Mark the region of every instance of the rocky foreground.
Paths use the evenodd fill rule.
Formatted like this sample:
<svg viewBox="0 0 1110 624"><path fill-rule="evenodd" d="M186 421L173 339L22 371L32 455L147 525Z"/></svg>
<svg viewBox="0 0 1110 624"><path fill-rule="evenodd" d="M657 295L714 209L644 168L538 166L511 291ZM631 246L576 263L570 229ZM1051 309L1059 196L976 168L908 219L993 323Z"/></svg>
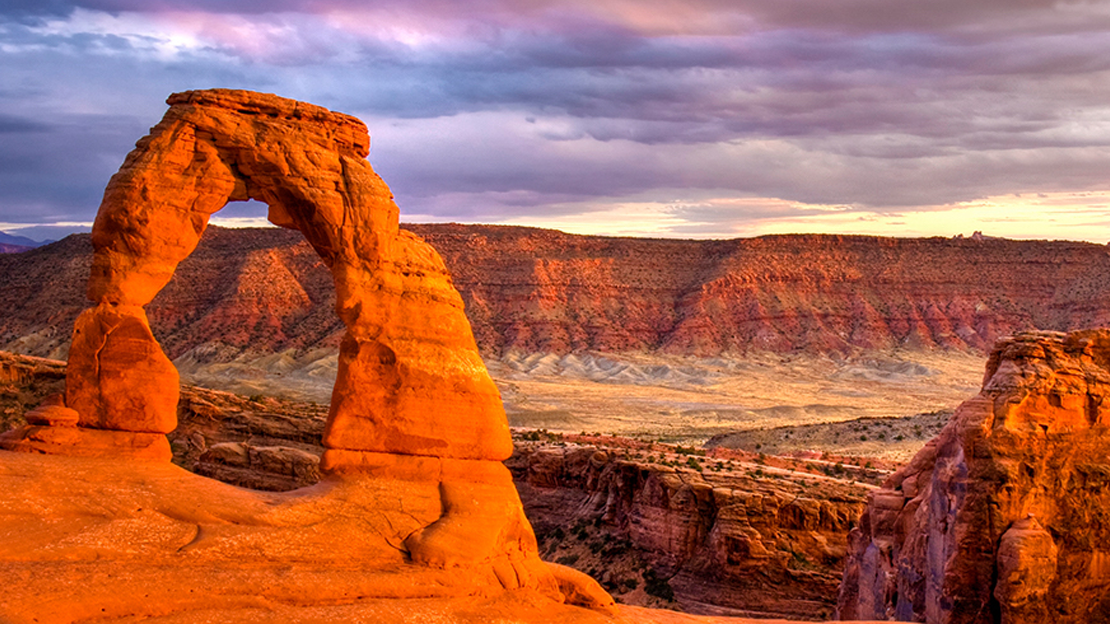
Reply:
<svg viewBox="0 0 1110 624"><path fill-rule="evenodd" d="M523 591L555 609L585 607L599 614L612 613L613 600L593 579L572 569L543 562L504 460L512 454L512 442L499 395L480 358L459 298L436 251L410 233L399 231L391 193L366 161L370 138L362 121L318 107L265 94L219 89L173 94L164 118L136 146L108 185L92 231L94 252L86 293L96 305L83 311L74 323L64 391L23 415L28 424L1 435L3 487L0 521L0 583L7 589L4 617L17 621L71 622L96 618L186 617L189 611L217 608L234 621L244 605L270 600L280 606L315 607L377 599L509 597ZM274 494L236 488L183 471L170 463L179 401L178 373L152 334L145 309L200 240L210 214L234 199L268 202L271 222L301 231L331 271L344 332L319 466L325 478L315 487Z"/></svg>
<svg viewBox="0 0 1110 624"><path fill-rule="evenodd" d="M983 393L962 406L945 429L911 462L869 495L863 519L852 529L865 489L850 483L882 476L858 467L838 479L835 467L751 454L729 456L604 437L569 439L540 432L527 433L509 463L545 558L593 573L620 602L722 613L777 614L797 619L828 614L840 567L847 562L840 590L839 616L933 622L1103 622L1110 618L1110 572L1105 553L1110 466L1103 394L1110 388L1110 333L1026 334L1002 343L988 365ZM177 463L222 481L279 492L316 483L324 407L185 387L179 409L180 427L170 435ZM0 405L10 425L19 424L23 412L60 387L65 370L60 362L10 355L0 358ZM482 602L479 607L443 597L403 608L514 612L524 619L535 603ZM624 610L622 616L649 623L662 612Z"/></svg>
<svg viewBox="0 0 1110 624"><path fill-rule="evenodd" d="M707 455L691 450L613 442L606 444L518 442L518 450L508 463L546 559L574 566L596 577L618 600L654 606L675 606L686 612L800 619L828 619L834 611L829 598L837 593L847 549L845 535L857 520L867 488L853 480L860 472L825 475L817 463L748 456Z"/></svg>
<svg viewBox="0 0 1110 624"><path fill-rule="evenodd" d="M508 463L545 559L591 573L620 603L681 610L694 613L826 620L832 613L848 547L847 533L862 511L869 481L881 480L883 473L840 458L806 460L737 452L706 453L696 449L612 438L568 436L524 431L516 436L516 451ZM312 486L320 481L321 438L327 414L326 406L182 386L177 429L169 435L175 464L197 474L240 487L277 492ZM62 362L0 353L0 404L12 427L22 424L22 414L61 388L66 368Z"/></svg>

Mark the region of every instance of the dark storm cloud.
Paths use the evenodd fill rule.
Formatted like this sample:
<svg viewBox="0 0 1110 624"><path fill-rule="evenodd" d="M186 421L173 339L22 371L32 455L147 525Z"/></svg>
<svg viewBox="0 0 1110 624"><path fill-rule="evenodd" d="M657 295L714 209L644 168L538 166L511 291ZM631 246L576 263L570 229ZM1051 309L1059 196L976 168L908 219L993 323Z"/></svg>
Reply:
<svg viewBox="0 0 1110 624"><path fill-rule="evenodd" d="M16 222L52 222L90 219L96 208L105 184L145 128L126 119L83 116L57 120L48 130L39 130L34 134L0 132L0 189L4 190L0 199L1 221Z"/></svg>

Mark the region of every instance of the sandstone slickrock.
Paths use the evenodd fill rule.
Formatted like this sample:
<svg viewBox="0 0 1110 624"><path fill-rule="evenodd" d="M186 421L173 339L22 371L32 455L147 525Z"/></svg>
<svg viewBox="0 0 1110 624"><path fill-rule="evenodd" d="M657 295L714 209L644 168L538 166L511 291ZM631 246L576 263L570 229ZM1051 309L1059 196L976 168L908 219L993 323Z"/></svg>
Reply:
<svg viewBox="0 0 1110 624"><path fill-rule="evenodd" d="M397 211L388 188L366 162L370 136L358 119L299 102L247 91L215 90L172 94L166 116L137 145L107 187L92 233L94 253L86 292L95 305L76 320L66 380L65 415L56 414L0 436L0 448L49 457L3 457L0 470L23 485L6 487L13 499L1 506L0 531L10 535L40 508L51 508L61 520L0 547L0 576L17 595L4 607L19 620L34 614L34 602L53 601L51 621L66 622L111 610L115 616L152 616L176 607L148 603L129 583L134 576L156 585L185 583L195 595L176 608L195 609L209 598L234 594L231 603L268 592L288 567L310 561L318 580L277 590L278 600L327 603L410 592L454 596L523 589L562 603L575 578L555 575L539 558L535 538L503 461L513 448L499 395L480 358L459 298L439 254L415 235L398 230ZM337 313L347 329L340 346L338 375L323 436L322 484L290 493L267 495L229 489L165 463L173 456L166 435L177 427L178 375L151 332L144 308L170 280L178 264L194 250L212 214L230 202L251 199L267 203L272 223L300 231L332 273ZM248 462L273 463L296 479L308 459L295 451L245 447ZM94 561L51 588L29 580L65 560ZM612 608L601 591L587 583L569 594L597 609ZM331 564L361 570L346 586L326 571ZM209 564L215 572L208 578L189 577L186 570ZM376 590L374 576L398 575ZM72 474L72 488L59 483L60 474Z"/></svg>
<svg viewBox="0 0 1110 624"><path fill-rule="evenodd" d="M981 394L961 405L941 434L871 496L860 526L851 535L851 553L839 599L839 614L843 619L868 618L950 624L1110 623L1110 450L1110 329L1068 333L1024 333L999 342L988 361Z"/></svg>
<svg viewBox="0 0 1110 624"><path fill-rule="evenodd" d="M843 558L843 532L819 527L812 541L802 532L782 528L801 514L788 504L786 513L774 504L746 505L743 514L716 509L721 535L772 557L737 566L742 557L732 553L724 577L717 566L693 567L674 548L654 548L658 540L641 540L641 534L659 532L670 519L689 523L689 517L673 511L648 514L642 508L660 504L636 484L655 480L654 473L672 473L670 468L621 456L627 449L599 447L559 448L522 440L521 451L509 461L529 517L542 526L546 560L566 559L576 549L589 553L599 544L596 577L618 590L622 604L667 604L644 591L643 577L630 592L629 581L658 572L653 582L661 588L671 587L678 605L706 612L791 613L811 617L831 609L832 592ZM328 407L268 397L250 397L186 385L181 388L177 429L169 435L176 464L201 475L241 487L278 492L313 486L322 479L316 462L324 450L320 445ZM863 487L802 474L786 481L780 473L738 479L734 489L780 498L796 494L845 508L846 517L858 514ZM16 396L64 378L64 363L0 353L0 370L19 370L9 385L0 387ZM606 596L595 582L564 566L552 569L560 590L575 604L595 604ZM645 478L613 484L616 465L636 465ZM615 492L612 507L630 505L623 524L606 521L609 491ZM699 478L715 486L737 477L709 470ZM773 567L785 561L791 581L779 582ZM713 525L714 507L705 507L696 524ZM657 613L637 611L632 622L654 621ZM623 569L631 554L641 562L639 567ZM775 556L775 549L794 548L789 557ZM591 534L587 541L579 540L575 526ZM718 548L722 542L715 537L706 548ZM641 515L654 518L639 527ZM803 510L811 509L805 500L797 501ZM588 565L589 554L574 564ZM675 561L680 561L680 573L674 577ZM58 398L46 398L45 403L55 405ZM678 505L682 496L668 495ZM605 506L597 506L604 492Z"/></svg>

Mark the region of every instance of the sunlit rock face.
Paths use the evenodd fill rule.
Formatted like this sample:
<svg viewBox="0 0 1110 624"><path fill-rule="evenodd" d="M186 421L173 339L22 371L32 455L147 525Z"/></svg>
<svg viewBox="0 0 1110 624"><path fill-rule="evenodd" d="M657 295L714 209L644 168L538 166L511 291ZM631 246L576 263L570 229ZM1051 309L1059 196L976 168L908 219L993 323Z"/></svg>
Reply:
<svg viewBox="0 0 1110 624"><path fill-rule="evenodd" d="M412 585L423 596L469 596L524 589L544 599L609 609L613 600L589 577L543 563L508 470L500 462L511 455L512 443L499 395L480 358L460 298L439 255L416 235L398 230L398 212L389 190L368 164L369 135L360 120L300 102L246 91L212 90L173 94L168 112L130 154L107 188L92 233L94 253L86 294L95 304L75 321L64 395L37 409L26 426L0 437L0 448L47 456L8 454L0 462L0 487L8 497L0 507L0 533L15 535L36 515L49 515L47 527L0 547L0 580L29 614L45 599L58 606L59 622L113 613L134 617L221 604L216 596L260 596L280 585L301 604L403 597ZM319 468L326 478L319 486L273 495L232 489L173 467L166 435L177 426L178 373L153 336L144 308L169 281L177 265L194 250L212 214L230 202L251 199L267 203L272 223L302 232L334 279L337 315L346 326ZM56 561L93 558L98 582L63 582L46 592L34 575L48 575ZM284 579L289 568L312 570L322 586L342 587L337 571L355 566L359 571L339 594ZM191 595L189 604L147 600L128 578ZM268 458L278 462L304 460L288 455ZM200 578L189 570L212 570Z"/></svg>
<svg viewBox="0 0 1110 624"><path fill-rule="evenodd" d="M963 404L942 433L871 496L860 526L850 535L851 553L841 588L839 614L842 619L890 619L936 623L1084 623L1110 620L1110 329L1069 333L1027 332L999 342L990 356L981 393Z"/></svg>

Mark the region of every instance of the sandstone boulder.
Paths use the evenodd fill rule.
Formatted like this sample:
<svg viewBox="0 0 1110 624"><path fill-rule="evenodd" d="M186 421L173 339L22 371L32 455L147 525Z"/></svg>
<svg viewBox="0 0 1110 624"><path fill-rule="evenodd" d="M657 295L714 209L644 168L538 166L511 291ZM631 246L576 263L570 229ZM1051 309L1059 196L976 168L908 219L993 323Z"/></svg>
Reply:
<svg viewBox="0 0 1110 624"><path fill-rule="evenodd" d="M1110 530L1110 329L1069 333L1029 332L999 342L989 360L980 395L962 404L940 435L872 496L860 524L850 539L851 551L840 593L839 614L842 619L886 619L952 624L982 624L1004 622L1076 624L1110 620L1110 570L1106 564Z"/></svg>

